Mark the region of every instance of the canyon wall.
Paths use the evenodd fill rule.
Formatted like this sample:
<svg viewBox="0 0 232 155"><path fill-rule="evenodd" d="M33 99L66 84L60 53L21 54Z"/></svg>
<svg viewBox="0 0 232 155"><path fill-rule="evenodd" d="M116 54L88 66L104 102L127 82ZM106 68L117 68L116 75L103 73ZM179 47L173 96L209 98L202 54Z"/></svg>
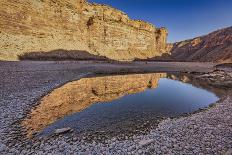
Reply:
<svg viewBox="0 0 232 155"><path fill-rule="evenodd" d="M228 28L221 29L213 32L204 36L199 37L192 39L179 42L172 44L168 44L167 49L169 52L173 60L178 61L196 61L209 62L228 63L232 63L232 27L228 27Z"/></svg>
<svg viewBox="0 0 232 155"><path fill-rule="evenodd" d="M105 56L111 59L120 60L132 60L136 58L144 59L161 55L165 52L167 32L166 28L155 28L152 24L137 20L131 20L125 13L105 5L95 4L89 3L84 0L0 0L0 60L17 60L19 56L29 52L48 52L59 49L68 51L71 50L78 50L87 51L92 54L101 56Z"/></svg>

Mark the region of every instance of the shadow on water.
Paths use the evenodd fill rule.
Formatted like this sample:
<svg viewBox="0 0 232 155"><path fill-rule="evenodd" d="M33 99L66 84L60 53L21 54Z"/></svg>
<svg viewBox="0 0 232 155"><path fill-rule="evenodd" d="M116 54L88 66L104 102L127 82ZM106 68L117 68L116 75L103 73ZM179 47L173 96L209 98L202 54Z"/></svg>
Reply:
<svg viewBox="0 0 232 155"><path fill-rule="evenodd" d="M214 89L203 82L194 80L190 75L184 74L152 73L154 74L145 74L123 75L109 76L86 78L77 81L71 82L55 90L41 99L39 105L33 109L29 115L29 117L22 122L23 126L27 128L29 138L34 133L45 136L52 134L55 129L69 127L74 129L75 133L92 135L96 133L100 135L99 139L102 139L103 137L118 136L122 135L131 136L135 134L142 134L148 131L159 123L163 119L169 117L174 117L179 116L185 113L190 113L206 107L219 100L219 96L223 94L223 91L219 89Z"/></svg>

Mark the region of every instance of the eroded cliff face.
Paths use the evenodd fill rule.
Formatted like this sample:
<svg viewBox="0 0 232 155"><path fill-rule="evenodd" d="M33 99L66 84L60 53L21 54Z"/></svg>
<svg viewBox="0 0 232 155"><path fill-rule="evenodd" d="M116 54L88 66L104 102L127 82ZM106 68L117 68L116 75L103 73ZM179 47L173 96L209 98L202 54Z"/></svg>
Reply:
<svg viewBox="0 0 232 155"><path fill-rule="evenodd" d="M23 125L28 129L28 136L30 136L35 132L39 131L63 117L83 110L96 103L109 102L116 99L129 94L132 94L144 91L149 88L156 88L158 85L159 79L167 76L167 73L157 73L155 74L146 74L124 75L112 76L89 78L85 78L77 81L71 82L55 90L50 94L42 98L39 105L32 111L27 119L23 121Z"/></svg>
<svg viewBox="0 0 232 155"><path fill-rule="evenodd" d="M213 32L207 35L188 40L183 41L172 44L167 45L167 51L169 51L172 58L176 61L194 61L211 62L228 63L232 63L232 27L228 27L228 28L221 29Z"/></svg>
<svg viewBox="0 0 232 155"><path fill-rule="evenodd" d="M167 32L166 28L156 28L151 24L141 21L131 20L125 13L105 5L91 4L83 0L4 0L0 0L0 60L16 60L20 54L21 55L27 52L33 52L42 51L47 52L58 49L69 50L82 50L87 51L92 54L99 55L118 60L132 60L135 58L141 58L143 59L161 55L165 52Z"/></svg>

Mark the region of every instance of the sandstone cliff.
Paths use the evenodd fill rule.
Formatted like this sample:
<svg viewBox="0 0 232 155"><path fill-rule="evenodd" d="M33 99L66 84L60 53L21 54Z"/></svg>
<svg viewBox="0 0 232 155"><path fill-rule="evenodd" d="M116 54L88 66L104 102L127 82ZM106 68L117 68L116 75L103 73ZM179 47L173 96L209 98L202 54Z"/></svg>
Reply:
<svg viewBox="0 0 232 155"><path fill-rule="evenodd" d="M228 63L232 63L232 27L227 27L229 28L222 29L211 33L207 35L188 40L179 42L173 44L168 46L168 49L173 60L178 61L194 61L211 62Z"/></svg>
<svg viewBox="0 0 232 155"><path fill-rule="evenodd" d="M165 52L167 31L165 28L156 28L151 24L141 21L131 20L125 13L105 5L87 3L85 0L0 0L0 60L17 60L19 55L23 55L28 52L47 52L59 49L68 51L71 50L78 50L87 51L92 54L96 55L105 56L112 59L121 60L131 60L135 58L139 58L143 59L161 55Z"/></svg>

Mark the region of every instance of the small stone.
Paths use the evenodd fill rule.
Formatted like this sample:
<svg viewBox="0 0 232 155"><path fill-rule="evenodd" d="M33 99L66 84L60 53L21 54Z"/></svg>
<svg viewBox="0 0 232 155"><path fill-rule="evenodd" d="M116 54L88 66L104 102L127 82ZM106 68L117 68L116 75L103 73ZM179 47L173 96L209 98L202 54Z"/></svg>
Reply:
<svg viewBox="0 0 232 155"><path fill-rule="evenodd" d="M222 125L220 124L219 123L218 128L222 128Z"/></svg>
<svg viewBox="0 0 232 155"><path fill-rule="evenodd" d="M3 152L6 148L7 147L3 144L0 144L0 152Z"/></svg>
<svg viewBox="0 0 232 155"><path fill-rule="evenodd" d="M227 155L232 155L232 149L230 149L224 154Z"/></svg>
<svg viewBox="0 0 232 155"><path fill-rule="evenodd" d="M141 140L139 143L140 146L143 147L152 143L153 142L155 141L153 139L149 139L147 140Z"/></svg>
<svg viewBox="0 0 232 155"><path fill-rule="evenodd" d="M188 150L190 148L188 144L187 146L183 147Z"/></svg>
<svg viewBox="0 0 232 155"><path fill-rule="evenodd" d="M66 128L56 129L54 133L57 134L61 134L66 133L71 131L72 129L68 127L69 128Z"/></svg>
<svg viewBox="0 0 232 155"><path fill-rule="evenodd" d="M115 137L113 138L112 139L113 142L117 140L116 139Z"/></svg>
<svg viewBox="0 0 232 155"><path fill-rule="evenodd" d="M138 153L141 154L142 154L142 150L138 150Z"/></svg>
<svg viewBox="0 0 232 155"><path fill-rule="evenodd" d="M176 144L173 145L174 148L177 148L180 147Z"/></svg>

